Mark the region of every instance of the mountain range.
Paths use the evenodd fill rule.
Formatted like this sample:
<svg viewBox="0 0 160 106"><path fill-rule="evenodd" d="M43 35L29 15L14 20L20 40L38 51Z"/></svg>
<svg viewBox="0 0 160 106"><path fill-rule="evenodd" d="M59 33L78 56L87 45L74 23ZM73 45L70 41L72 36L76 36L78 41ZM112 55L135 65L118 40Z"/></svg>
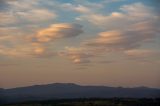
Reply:
<svg viewBox="0 0 160 106"><path fill-rule="evenodd" d="M7 89L0 88L0 104L9 103L21 102L28 101L43 100L60 99L64 99L83 98L112 98L116 97L121 98L160 98L160 89L156 88L140 87L130 88L116 87L98 86L83 86L71 83L52 83L54 84L40 85L36 85L32 86L15 88Z"/></svg>

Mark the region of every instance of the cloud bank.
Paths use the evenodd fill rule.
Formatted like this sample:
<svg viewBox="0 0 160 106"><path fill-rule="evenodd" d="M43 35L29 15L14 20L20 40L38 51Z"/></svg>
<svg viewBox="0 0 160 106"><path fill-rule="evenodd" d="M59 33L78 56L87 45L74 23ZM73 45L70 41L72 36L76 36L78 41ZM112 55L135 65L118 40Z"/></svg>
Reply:
<svg viewBox="0 0 160 106"><path fill-rule="evenodd" d="M26 0L1 0L0 3L0 55L11 56L27 56L40 58L41 57L46 58L54 56L59 56L66 57L74 63L78 64L87 63L92 63L94 59L112 53L118 55L124 55L127 57L139 57L145 54L153 57L152 50L144 48L149 43L154 43L159 36L160 29L159 16L153 7L148 6L140 2L137 2L121 6L117 9L109 12L105 12L107 7L108 3L120 2L122 0L117 0L109 1L107 0L98 2L80 1L76 1L76 0L72 3L63 3L56 1L51 1L33 0L29 2ZM70 39L74 42L72 46L68 44L64 44L60 39ZM91 29L99 30L95 32L93 31L96 36L92 36L92 30L89 34L85 32ZM55 50L53 46L57 42L60 43ZM74 40L78 36L79 36L78 40ZM80 45L76 43L81 42ZM58 48L64 48L59 50Z"/></svg>

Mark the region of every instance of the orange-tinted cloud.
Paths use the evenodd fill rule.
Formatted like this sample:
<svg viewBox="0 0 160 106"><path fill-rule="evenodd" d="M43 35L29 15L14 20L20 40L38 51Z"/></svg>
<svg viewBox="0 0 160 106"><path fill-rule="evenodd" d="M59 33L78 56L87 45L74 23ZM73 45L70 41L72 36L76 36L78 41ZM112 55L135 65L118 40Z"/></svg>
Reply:
<svg viewBox="0 0 160 106"><path fill-rule="evenodd" d="M47 28L42 29L38 31L35 35L31 36L30 35L26 36L22 33L19 32L19 34L15 32L19 29L11 28L12 29L1 28L0 30L2 35L0 37L0 55L11 56L22 57L26 56L35 57L50 57L56 55L56 51L50 49L49 50L51 41L57 40L61 38L64 38L73 37L77 36L83 32L82 27L81 25L77 24L63 23L59 23L61 24L54 24ZM25 39L28 38L29 36L29 41Z"/></svg>
<svg viewBox="0 0 160 106"><path fill-rule="evenodd" d="M43 29L39 31L38 32L37 34L33 36L33 41L42 42L49 42L55 40L55 39L64 38L77 36L83 32L82 27L81 25L77 24L61 23L59 24L54 24L47 28Z"/></svg>
<svg viewBox="0 0 160 106"><path fill-rule="evenodd" d="M88 41L85 43L87 46L98 47L103 47L110 50L125 50L137 48L143 45L143 43L148 42L154 39L158 33L159 32L158 28L154 23L146 22L140 22L135 24L134 24L128 27L127 29L119 30L108 31L99 33L99 36L96 38L92 40Z"/></svg>

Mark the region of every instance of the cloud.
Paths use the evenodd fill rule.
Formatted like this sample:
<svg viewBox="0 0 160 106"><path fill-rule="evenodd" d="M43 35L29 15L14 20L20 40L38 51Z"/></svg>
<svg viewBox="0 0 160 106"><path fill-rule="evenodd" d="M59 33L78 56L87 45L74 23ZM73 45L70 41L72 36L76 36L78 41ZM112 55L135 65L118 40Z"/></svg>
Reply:
<svg viewBox="0 0 160 106"><path fill-rule="evenodd" d="M158 16L152 10L152 8L148 7L141 3L133 3L135 4L125 5L120 8L121 12L113 12L108 16L107 16L100 14L86 14L80 17L86 18L87 15L87 20L96 25L102 27L104 31L97 34L97 37L83 42L82 46L85 50L85 52L89 52L92 54L96 54L90 58L89 57L89 60L93 60L91 58L93 58L98 55L106 55L110 53L115 53L113 54L119 53L119 55L121 54L125 54L125 56L129 56L129 53L136 53L131 56L135 57L139 55L139 57L143 58L143 53L148 56L148 55L153 56L151 52L143 50L136 50L144 46L145 44L153 42L159 35L160 30L159 29L160 24L158 22ZM80 60L78 57L77 62ZM76 51L80 53L82 52L80 51Z"/></svg>
<svg viewBox="0 0 160 106"><path fill-rule="evenodd" d="M67 10L71 10L74 11L81 13L90 13L91 12L90 8L87 7L79 4L80 5L74 5L70 3L66 3L62 5L62 8L67 8Z"/></svg>
<svg viewBox="0 0 160 106"><path fill-rule="evenodd" d="M108 45L109 46L113 46L113 45L117 46L115 45L119 46L120 43L124 41L124 39L122 35L121 37L122 33L121 31L106 31L108 32L103 32L99 33L99 37L95 39L89 41L85 43L86 45L91 46L97 46L95 47L100 46L104 47Z"/></svg>
<svg viewBox="0 0 160 106"><path fill-rule="evenodd" d="M137 48L143 45L143 44L152 40L155 38L159 31L155 25L151 23L145 22L139 23L137 23L131 26L127 29L121 30L116 30L103 32L99 33L98 37L92 40L85 42L85 45L95 47L101 47L105 48L109 50L125 50Z"/></svg>
<svg viewBox="0 0 160 106"><path fill-rule="evenodd" d="M77 36L82 33L83 33L82 26L78 24L62 23L58 23L60 24L52 24L50 27L46 28L40 30L36 33L32 35L25 35L28 33L20 32L22 31L18 28L14 27L6 27L0 28L1 33L0 36L0 55L12 57L29 57L46 58L51 57L56 55L56 51L53 51L53 47L52 49L50 48L52 41L57 40L61 38L68 38ZM29 41L28 39L29 36ZM27 40L26 38L27 36Z"/></svg>
<svg viewBox="0 0 160 106"><path fill-rule="evenodd" d="M127 58L129 60L135 61L139 63L146 64L146 63L149 64L147 63L152 64L156 64L160 61L158 61L160 58L159 59L160 51L158 50L144 49L131 49L133 50L128 50L124 51L124 54Z"/></svg>
<svg viewBox="0 0 160 106"><path fill-rule="evenodd" d="M42 58L46 58L50 57L55 56L55 52L54 52L46 47L42 45L36 44L28 44L24 43L26 44L16 45L11 46L13 47L9 47L6 45L0 45L0 54L1 56L14 57L31 57Z"/></svg>
<svg viewBox="0 0 160 106"><path fill-rule="evenodd" d="M9 5L7 3L8 0L0 0L0 11L3 11L7 9Z"/></svg>
<svg viewBox="0 0 160 106"><path fill-rule="evenodd" d="M34 22L32 23L47 21L53 19L54 19L58 16L54 13L49 11L50 10L44 9L32 9L34 10L30 10L26 12L26 11L21 12L20 10L20 12L16 12L16 14L19 18L20 19L30 22Z"/></svg>
<svg viewBox="0 0 160 106"><path fill-rule="evenodd" d="M116 24L113 22L118 21L121 19L124 19L124 15L120 13L116 12L112 13L110 16L106 16L102 14L96 13L87 14L80 16L75 19L77 19L81 21L87 21L93 24L94 25L101 27L103 27L107 25L107 26L111 25L111 27L114 27L118 24L114 25Z"/></svg>
<svg viewBox="0 0 160 106"><path fill-rule="evenodd" d="M141 3L135 3L130 5L125 5L120 8L121 11L122 9L122 12L126 13L127 16L130 16L131 20L133 17L133 19L138 18L138 20L143 20L145 16L145 18L151 18L155 16L150 16L152 12L152 8L150 7L148 7Z"/></svg>
<svg viewBox="0 0 160 106"><path fill-rule="evenodd" d="M154 41L159 35L160 30L158 28L159 24L158 24L151 22L138 22L140 23L136 23L130 26L126 29L122 30L115 30L103 32L99 33L97 38L90 40L87 41L83 44L86 45L86 48L91 49L92 47L94 53L98 52L102 53L97 55L106 55L110 53L114 54L118 53L119 55L121 54L128 58L130 60L136 60L147 63L152 63L150 59L159 55L159 52L157 51L153 51L149 49L148 50L142 49L145 44L149 43L153 43ZM116 61L115 59L114 61Z"/></svg>
<svg viewBox="0 0 160 106"><path fill-rule="evenodd" d="M0 48L0 54L4 56L13 57L19 57L26 56L28 52L30 49L31 48L25 47L20 46L22 47L18 46L14 47L16 46L12 47L8 47L4 45L1 45Z"/></svg>
<svg viewBox="0 0 160 106"><path fill-rule="evenodd" d="M127 27L128 25L132 25L134 23L142 21L150 20L150 21L159 19L158 18L158 16L151 7L145 6L144 4L140 3L132 3L134 4L125 5L121 6L119 10L120 11L115 11L111 13L108 15L96 12L92 12L89 14L83 14L80 16L75 19L77 19L81 21L86 21L101 28L110 30L114 28L115 29L121 29Z"/></svg>
<svg viewBox="0 0 160 106"><path fill-rule="evenodd" d="M87 7L91 9L89 10L96 10L101 9L108 5L108 4L116 2L124 1L126 0L93 0L95 1L91 0L74 0L75 5L76 4L79 4Z"/></svg>
<svg viewBox="0 0 160 106"><path fill-rule="evenodd" d="M47 28L41 30L37 32L37 34L33 36L32 40L34 41L41 42L48 42L52 41L56 39L63 38L73 37L77 36L83 32L82 27L81 25L77 24L61 23L57 24L54 24Z"/></svg>
<svg viewBox="0 0 160 106"><path fill-rule="evenodd" d="M94 55L94 54L90 52L89 51L82 48L76 48L70 47L66 47L66 50L61 52L59 52L59 53L60 56L64 56L70 59L73 63L77 64L90 63L90 58L95 56Z"/></svg>
<svg viewBox="0 0 160 106"><path fill-rule="evenodd" d="M29 36L28 33L25 33L20 29L16 27L2 27L4 28L0 28L0 56L9 57L51 57L55 55L54 51L50 50L49 47L46 46L41 44L31 42L26 39L26 36Z"/></svg>
<svg viewBox="0 0 160 106"><path fill-rule="evenodd" d="M16 17L13 17L15 16L11 13L7 12L0 12L0 25L3 25L12 24L16 22L17 22Z"/></svg>
<svg viewBox="0 0 160 106"><path fill-rule="evenodd" d="M51 56L50 57L54 55L54 51L53 53L52 51L47 48L49 47L43 46L44 45L29 42L25 39L25 35L23 35L23 34L19 32L20 33L16 33L18 32L18 29L14 28L0 28L1 33L2 32L0 36L0 56L13 57L47 57Z"/></svg>
<svg viewBox="0 0 160 106"><path fill-rule="evenodd" d="M101 25L108 30L99 33L97 38L90 40L87 41L83 44L96 48L104 48L104 50L111 51L120 51L129 50L133 49L138 48L144 45L145 43L153 41L158 35L158 34L160 31L158 27L160 26L160 25L158 22L158 16L152 12L152 8L146 6L141 3L133 3L135 4L125 5L120 8L121 12L112 12L111 15L107 16L100 15L96 16L96 15L89 17L91 18L90 21L93 21L94 24ZM93 18L94 20L94 21L92 20ZM109 27L109 28L107 27L108 25ZM106 27L103 26L105 25Z"/></svg>
<svg viewBox="0 0 160 106"><path fill-rule="evenodd" d="M141 46L143 48L144 45L149 42L153 42L160 32L159 28L160 24L158 22L158 16L151 7L146 6L141 3L135 3L127 5L121 6L118 11L111 12L110 14L106 14L101 11L105 5L98 1L98 3L94 2L84 1L83 2L78 0L73 3L62 3L51 1L54 5L54 11L49 9L52 4L47 8L44 1L38 0L34 0L30 2L23 0L15 0L11 2L10 0L4 1L0 1L10 7L0 12L0 26L14 25L18 25L19 29L10 28L8 27L0 28L0 55L22 57L27 56L40 58L43 57L48 58L56 55L57 51L59 55L67 58L76 64L91 63L95 57L102 56L106 56L110 53L116 54L120 55L123 54L128 57L143 57L152 56L152 52L145 50L140 50ZM57 23L52 24L48 27L44 27L52 20L56 20L58 16L57 14L60 9L62 13L67 11L75 12L77 16L71 16L70 19L75 18L80 21L84 21L86 26L90 26L93 27L89 29L100 29L98 33L96 30L97 37L92 37L92 31L91 35L87 35L88 40L82 41L79 47L68 47L63 50L58 51L53 49L53 43L61 39L74 37L78 36L83 33L82 25L78 24L64 23ZM26 25L37 25L39 30L34 30L31 35L31 26L30 28ZM100 63L110 63L112 62L104 60ZM60 48L58 44L58 50L62 48L63 44L60 44ZM111 1L106 0L102 3L107 3ZM110 2L118 1L120 0L114 0ZM26 36L29 40L26 41ZM65 19L65 21L71 21L69 20ZM92 23L90 25L86 22ZM40 25L44 22L43 26ZM24 25L25 27L19 28ZM61 17L60 19L57 21L61 21ZM60 8L58 7L60 4Z"/></svg>
<svg viewBox="0 0 160 106"><path fill-rule="evenodd" d="M41 3L37 0L34 0L29 2L25 0L8 0L4 1L0 1L3 3L0 5L7 5L8 7L2 11L0 11L0 25L7 25L18 24L22 24L23 22L23 25L28 24L32 24L34 23L39 24L41 22L46 22L50 20L52 20L56 18L57 18L57 14L53 11L48 10L50 9L43 8L41 7L39 3Z"/></svg>
<svg viewBox="0 0 160 106"><path fill-rule="evenodd" d="M144 49L134 49L130 50L124 51L125 54L131 58L140 58L138 59L143 58L144 58L144 59L158 55L160 55L160 52L159 51Z"/></svg>
<svg viewBox="0 0 160 106"><path fill-rule="evenodd" d="M25 39L25 36L29 34L28 33L24 33L20 28L14 27L0 27L0 46L4 49L2 50L5 50L10 49L17 45L26 45L27 43ZM8 48L6 49L3 48Z"/></svg>
<svg viewBox="0 0 160 106"><path fill-rule="evenodd" d="M31 52L27 54L31 56L31 57L42 58L47 58L51 57L56 56L56 52L52 50L51 50L47 47L43 45L36 44L32 44L34 48L33 48Z"/></svg>

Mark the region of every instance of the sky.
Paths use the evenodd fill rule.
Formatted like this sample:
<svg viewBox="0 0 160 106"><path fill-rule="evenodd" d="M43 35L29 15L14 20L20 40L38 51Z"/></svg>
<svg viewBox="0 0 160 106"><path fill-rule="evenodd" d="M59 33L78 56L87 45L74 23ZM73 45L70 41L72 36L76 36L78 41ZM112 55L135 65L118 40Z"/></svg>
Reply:
<svg viewBox="0 0 160 106"><path fill-rule="evenodd" d="M134 87L143 86L160 88L160 13L160 9L159 8L160 4L159 0L0 0L0 88L10 88L34 85L54 83L74 83L84 85L101 85L117 87L121 86L124 87Z"/></svg>

